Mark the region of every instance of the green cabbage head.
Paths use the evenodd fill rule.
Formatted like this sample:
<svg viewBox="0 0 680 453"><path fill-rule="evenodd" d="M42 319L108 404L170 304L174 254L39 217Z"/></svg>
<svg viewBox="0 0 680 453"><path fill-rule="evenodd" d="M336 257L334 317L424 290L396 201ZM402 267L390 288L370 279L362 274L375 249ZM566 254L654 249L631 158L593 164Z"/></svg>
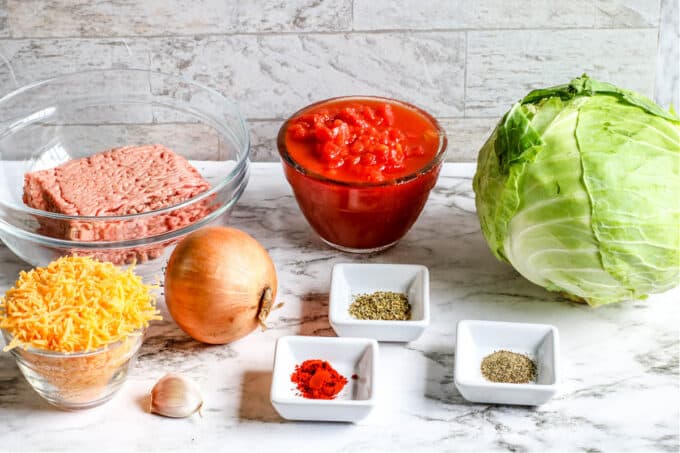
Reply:
<svg viewBox="0 0 680 453"><path fill-rule="evenodd" d="M474 183L477 210L484 236L496 257L512 264L517 271L533 283L594 306L632 299L644 298L647 294L665 291L677 285L680 279L680 120L645 97L584 76L568 84L531 92L507 112L480 152Z"/></svg>

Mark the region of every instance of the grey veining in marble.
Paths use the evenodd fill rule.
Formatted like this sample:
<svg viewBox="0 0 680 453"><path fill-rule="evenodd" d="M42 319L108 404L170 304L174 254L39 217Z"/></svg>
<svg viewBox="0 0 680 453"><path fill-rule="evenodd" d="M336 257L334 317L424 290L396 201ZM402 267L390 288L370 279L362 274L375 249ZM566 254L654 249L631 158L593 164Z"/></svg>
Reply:
<svg viewBox="0 0 680 453"><path fill-rule="evenodd" d="M184 335L163 310L166 319L153 325L129 381L111 402L86 412L68 413L55 411L30 390L8 353L0 354L0 449L12 451L302 451L369 451L656 452L679 450L680 367L679 362L680 288L648 299L592 309L585 305L566 302L527 281L491 255L478 227L471 188L472 164L447 164L418 222L400 244L381 255L363 256L344 254L324 246L304 222L278 164L254 164L250 186L233 212L233 225L251 233L269 250L279 273L279 300L286 305L269 316L270 329L226 346L203 346ZM432 323L420 339L409 344L380 344L379 404L374 413L360 424L297 423L281 421L268 401L275 339L287 334L334 335L327 318L330 271L333 264L347 261L425 264L431 272ZM454 387L453 372L456 323L462 319L489 319L556 324L560 332L563 379L558 396L539 408L479 405L465 402ZM168 371L184 372L199 383L205 394L204 416L181 420L171 420L148 414L148 394L155 381ZM0 290L6 289L25 266L5 248L0 246Z"/></svg>
<svg viewBox="0 0 680 453"><path fill-rule="evenodd" d="M330 96L353 94L387 95L414 102L437 116L449 131L452 146L447 157L449 161L473 161L489 127L519 98L533 88L562 83L585 72L653 97L665 106L679 103L680 50L680 15L677 0L574 0L570 1L514 0L337 0L246 1L228 0L98 0L0 0L0 95L32 81L58 74L96 68L131 67L164 71L193 79L219 90L238 102L251 124L256 161L277 159L271 135L289 114L311 102ZM144 139L148 124L171 121L167 118L147 118L143 116L125 121L142 123L139 138ZM101 143L84 141L82 146L93 148ZM124 83L111 91L126 89Z"/></svg>

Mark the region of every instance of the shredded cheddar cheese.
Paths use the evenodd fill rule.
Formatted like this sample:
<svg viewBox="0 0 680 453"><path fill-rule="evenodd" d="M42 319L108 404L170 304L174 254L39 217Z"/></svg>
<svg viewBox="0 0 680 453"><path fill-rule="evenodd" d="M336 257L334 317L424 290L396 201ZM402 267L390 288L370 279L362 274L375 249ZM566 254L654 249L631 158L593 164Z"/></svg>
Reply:
<svg viewBox="0 0 680 453"><path fill-rule="evenodd" d="M88 257L70 256L57 259L46 267L34 269L28 272L22 271L14 286L0 300L0 326L12 335L12 341L3 349L7 351L19 346L62 352L88 352L122 340L142 328L148 326L149 321L161 318L156 307L151 285L144 284L131 268L123 270L110 263L96 261Z"/></svg>

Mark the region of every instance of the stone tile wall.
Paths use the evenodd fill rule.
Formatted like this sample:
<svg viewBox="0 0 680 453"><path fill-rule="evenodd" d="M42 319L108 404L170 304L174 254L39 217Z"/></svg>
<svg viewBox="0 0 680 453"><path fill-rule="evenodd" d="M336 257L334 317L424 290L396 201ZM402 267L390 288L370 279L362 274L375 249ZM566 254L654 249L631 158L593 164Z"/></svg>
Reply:
<svg viewBox="0 0 680 453"><path fill-rule="evenodd" d="M247 118L252 134L254 160L276 160L275 135L284 117L312 101L345 94L373 94L400 98L421 106L439 118L449 134L450 146L448 156L449 161L472 161L491 128L512 103L533 88L565 82L584 72L670 103L677 95L677 35L678 23L677 0L288 0L284 1L190 0L113 0L103 1L69 0L0 0L0 94L31 81L85 69L130 67L156 70L181 75L215 88L236 101ZM174 133L171 124L147 124L91 126L101 132L91 146L102 146L105 136L143 140L171 135L190 146L201 134L197 127Z"/></svg>

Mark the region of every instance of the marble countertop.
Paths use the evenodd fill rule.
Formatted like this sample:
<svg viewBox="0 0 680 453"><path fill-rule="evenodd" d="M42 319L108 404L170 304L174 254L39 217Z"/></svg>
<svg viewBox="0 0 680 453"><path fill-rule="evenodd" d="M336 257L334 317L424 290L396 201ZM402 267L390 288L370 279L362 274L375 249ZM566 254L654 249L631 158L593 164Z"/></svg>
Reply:
<svg viewBox="0 0 680 453"><path fill-rule="evenodd" d="M680 289L638 301L592 309L582 304L564 302L519 276L510 266L497 261L488 250L478 226L471 189L472 164L447 164L420 219L399 245L379 255L365 256L348 255L326 247L313 233L299 211L278 164L254 164L249 187L232 213L232 224L253 234L270 252L279 272L279 300L286 304L269 317L270 329L225 346L206 346L193 341L177 327L162 307L166 320L153 325L127 383L111 402L87 411L71 413L54 409L29 388L9 354L0 352L0 450L7 451L275 451L531 451L678 451L680 410L679 361ZM286 334L334 336L327 318L330 272L334 263L353 261L425 264L431 272L432 323L420 339L408 344L380 344L379 404L371 415L359 424L288 422L280 418L268 401L275 339ZM558 395L539 408L471 404L462 399L453 382L455 324L463 318L552 323L560 329L563 378ZM170 371L185 373L199 383L205 395L204 416L172 420L148 414L148 395L155 381ZM8 289L21 269L29 267L0 245L0 292Z"/></svg>

